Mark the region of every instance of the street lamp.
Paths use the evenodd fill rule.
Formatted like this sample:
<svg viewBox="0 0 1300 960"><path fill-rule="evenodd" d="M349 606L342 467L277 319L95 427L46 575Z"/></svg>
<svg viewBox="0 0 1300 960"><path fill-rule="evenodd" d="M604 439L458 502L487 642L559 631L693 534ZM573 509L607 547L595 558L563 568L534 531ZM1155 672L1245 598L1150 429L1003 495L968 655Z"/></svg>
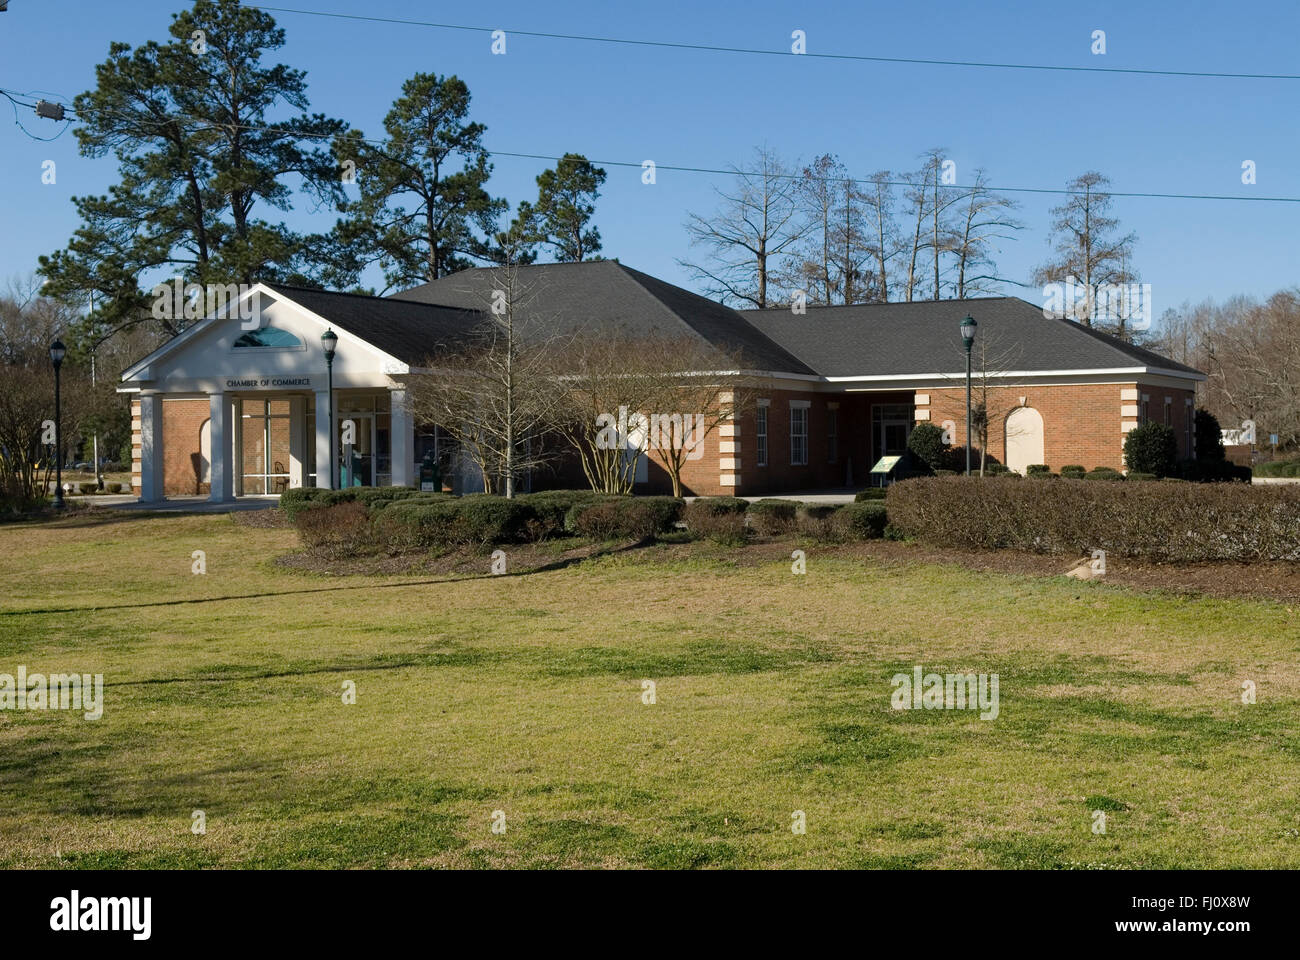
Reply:
<svg viewBox="0 0 1300 960"><path fill-rule="evenodd" d="M966 422L965 426L966 438L966 477L971 475L971 435L972 415L971 392L971 357L977 324L973 317L969 315L960 324L961 334L966 354Z"/></svg>
<svg viewBox="0 0 1300 960"><path fill-rule="evenodd" d="M331 489L336 488L334 446L335 432L333 416L334 412L332 377L332 366L334 359L338 337L331 329L327 329L325 333L321 335L321 340L327 365L327 370L329 405L329 485Z"/></svg>
<svg viewBox="0 0 1300 960"><path fill-rule="evenodd" d="M65 505L61 477L62 447L60 379L60 368L66 354L66 348L60 340L56 339L50 346L49 355L53 366L55 382L55 440L56 482L55 505L56 509L62 509Z"/></svg>

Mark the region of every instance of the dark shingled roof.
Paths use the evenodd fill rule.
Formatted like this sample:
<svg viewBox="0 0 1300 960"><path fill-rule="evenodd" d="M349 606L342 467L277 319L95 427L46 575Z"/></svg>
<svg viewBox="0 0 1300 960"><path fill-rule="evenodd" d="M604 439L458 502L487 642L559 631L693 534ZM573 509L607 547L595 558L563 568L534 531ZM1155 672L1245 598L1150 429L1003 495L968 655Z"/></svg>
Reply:
<svg viewBox="0 0 1300 960"><path fill-rule="evenodd" d="M441 344L455 342L482 321L482 314L477 311L355 294L338 293L280 284L267 284L270 289L282 293L294 302L405 363L419 365Z"/></svg>
<svg viewBox="0 0 1300 960"><path fill-rule="evenodd" d="M815 372L730 308L612 261L528 265L517 268L517 279L524 291L525 309L534 316L555 319L557 331L567 333L590 325L622 328L630 336L692 334L729 351L739 351L754 369L809 375ZM389 301L413 301L471 309L485 310L500 279L493 268L471 268L394 295Z"/></svg>
<svg viewBox="0 0 1300 960"><path fill-rule="evenodd" d="M526 313L564 333L590 326L621 328L630 335L688 333L728 350L741 351L751 369L808 376L847 377L951 375L965 369L959 323L970 312L978 322L978 337L990 348L990 364L1001 370L1054 371L1147 367L1196 376L1197 370L1068 320L1044 318L1041 308L1015 297L808 308L805 315L793 315L788 308L738 311L610 260L578 263L530 265L518 268L518 280L526 290ZM408 364L419 365L444 344L454 343L483 321L499 278L492 268L471 268L386 298L329 292L277 284L269 286L311 311Z"/></svg>
<svg viewBox="0 0 1300 960"><path fill-rule="evenodd" d="M904 376L964 373L965 356L959 326L968 313L978 322L977 337L988 343L990 367L1011 371L1079 370L1148 367L1194 375L1197 370L1069 320L1045 318L1041 308L1018 298L994 297L976 299L808 308L806 315L794 315L789 308L739 311L744 318L824 377Z"/></svg>

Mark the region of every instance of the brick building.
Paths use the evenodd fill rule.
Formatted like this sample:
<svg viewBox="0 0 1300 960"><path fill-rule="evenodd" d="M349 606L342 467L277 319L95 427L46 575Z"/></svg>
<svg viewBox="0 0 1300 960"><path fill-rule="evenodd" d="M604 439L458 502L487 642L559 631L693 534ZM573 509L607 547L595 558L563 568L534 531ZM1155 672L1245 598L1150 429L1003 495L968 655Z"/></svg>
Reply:
<svg viewBox="0 0 1300 960"><path fill-rule="evenodd" d="M972 361L973 401L988 412L988 455L1022 473L1031 464L1123 467L1122 439L1136 424L1155 419L1176 429L1181 456L1191 456L1195 389L1203 373L1069 321L1044 318L1041 308L1012 297L894 304L739 312L612 261L520 267L517 278L531 293L521 306L534 320L568 329L615 329L629 338L649 334L698 337L743 357L758 398L751 408L707 437L702 457L686 462L682 477L688 494L762 495L799 490L865 486L871 466L882 457L902 454L914 424L929 421L949 431L956 447L965 444L965 356L958 325L969 313L979 322ZM125 372L120 390L133 397L134 488L143 501L196 493L223 502L238 496L271 495L302 485L414 483L418 461L444 444L437 429L412 422L406 394L408 380L439 347L455 342L485 319L499 275L489 269L470 269L385 299L276 285L256 285L233 309L203 318ZM667 490L668 476L651 456L637 462L637 490ZM552 475L529 478L534 487L583 485L570 464ZM331 394L320 337L329 328L338 336ZM463 461L451 477L456 489L475 490L479 480ZM339 435L345 421L353 431L346 451Z"/></svg>

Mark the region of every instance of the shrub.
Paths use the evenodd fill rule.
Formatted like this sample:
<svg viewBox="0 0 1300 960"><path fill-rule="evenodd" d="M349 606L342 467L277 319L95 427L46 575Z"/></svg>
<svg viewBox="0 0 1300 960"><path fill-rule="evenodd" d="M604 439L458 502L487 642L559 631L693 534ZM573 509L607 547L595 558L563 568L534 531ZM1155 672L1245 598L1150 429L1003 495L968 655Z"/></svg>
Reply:
<svg viewBox="0 0 1300 960"><path fill-rule="evenodd" d="M1125 478L1129 481L1152 481L1162 479L1154 474L1150 473L1130 471Z"/></svg>
<svg viewBox="0 0 1300 960"><path fill-rule="evenodd" d="M1109 467L1097 467L1087 473L1085 478L1089 480L1114 481L1119 481L1124 479L1123 475L1116 469Z"/></svg>
<svg viewBox="0 0 1300 960"><path fill-rule="evenodd" d="M1220 424L1216 417L1207 410L1199 408L1195 411L1193 424L1196 459L1205 462L1217 462L1226 460L1226 453L1222 441Z"/></svg>
<svg viewBox="0 0 1300 960"><path fill-rule="evenodd" d="M553 490L521 495L515 499L529 505L533 510L545 536L563 536L566 532L565 518L569 511L580 502L584 504L597 502L591 498L598 496L591 491L575 490Z"/></svg>
<svg viewBox="0 0 1300 960"><path fill-rule="evenodd" d="M747 512L749 505L745 499L729 496L721 496L717 497L702 497L694 501L691 506L695 508L695 513L707 513L715 516L729 513L743 515Z"/></svg>
<svg viewBox="0 0 1300 960"><path fill-rule="evenodd" d="M1052 476L1051 468L1045 464L1032 464L1027 466L1026 471L1026 476Z"/></svg>
<svg viewBox="0 0 1300 960"><path fill-rule="evenodd" d="M884 500L887 495L887 488L883 487L869 487L856 494L854 498L855 502L871 501L876 500ZM951 471L938 470L935 474L951 474Z"/></svg>
<svg viewBox="0 0 1300 960"><path fill-rule="evenodd" d="M684 509L684 501L669 496L650 496L646 497L623 497L580 507L575 517L576 533L593 540L628 539L638 541L648 540L660 534L673 530Z"/></svg>
<svg viewBox="0 0 1300 960"><path fill-rule="evenodd" d="M1161 477L1174 473L1177 459L1177 437L1172 427L1153 421L1149 421L1130 430L1124 440L1123 448L1125 461L1130 471L1152 474Z"/></svg>
<svg viewBox="0 0 1300 960"><path fill-rule="evenodd" d="M372 533L365 506L355 502L346 502L327 507L299 511L295 516L294 525L303 544L309 553L325 559L334 560L357 556L373 550L376 544Z"/></svg>
<svg viewBox="0 0 1300 960"><path fill-rule="evenodd" d="M596 504L617 502L628 499L628 495L618 495L590 492L587 496L576 499L573 505L565 512L564 527L565 532L574 534L578 533L577 520L580 514L588 507Z"/></svg>
<svg viewBox="0 0 1300 960"><path fill-rule="evenodd" d="M82 482L78 484L78 492L84 495L98 494L98 482L90 481L92 482Z"/></svg>
<svg viewBox="0 0 1300 960"><path fill-rule="evenodd" d="M817 540L834 541L840 539L840 532L834 521L835 514L840 509L839 505L829 504L801 504L797 512L797 528L799 533Z"/></svg>
<svg viewBox="0 0 1300 960"><path fill-rule="evenodd" d="M755 531L764 536L777 536L791 531L795 525L798 505L795 501L776 499L762 499L750 505L749 510L750 521Z"/></svg>
<svg viewBox="0 0 1300 960"><path fill-rule="evenodd" d="M718 509L716 504L709 502L721 500L731 501L738 498L702 498L688 504L683 512L687 527L692 536L698 539L706 539L729 546L736 546L744 544L749 534L743 511L731 509Z"/></svg>
<svg viewBox="0 0 1300 960"><path fill-rule="evenodd" d="M886 505L878 502L845 504L830 519L843 540L857 540L878 539L884 536L884 532L888 523Z"/></svg>
<svg viewBox="0 0 1300 960"><path fill-rule="evenodd" d="M516 500L489 494L475 494L460 498L459 507L452 531L453 542L485 545L516 542L526 539L529 520L536 520L536 515L530 506Z"/></svg>
<svg viewBox="0 0 1300 960"><path fill-rule="evenodd" d="M111 494L117 494L122 492L123 484L115 481L110 481L105 484L106 491Z"/></svg>
<svg viewBox="0 0 1300 960"><path fill-rule="evenodd" d="M943 441L943 431L933 423L922 422L916 424L908 438L907 447L916 462L933 471L946 466L949 453L949 445Z"/></svg>
<svg viewBox="0 0 1300 960"><path fill-rule="evenodd" d="M985 473L990 476L998 476L1005 475L1011 472L1008 467L1000 463L994 461L986 463L985 468Z"/></svg>
<svg viewBox="0 0 1300 960"><path fill-rule="evenodd" d="M638 504L648 510L653 525L651 533L656 534L672 531L683 515L685 504L684 499L667 496L644 496L625 502Z"/></svg>
<svg viewBox="0 0 1300 960"><path fill-rule="evenodd" d="M373 519L376 539L392 554L423 550L452 544L454 535L454 527L460 511L460 499L449 497L441 501L421 501L410 499L395 503L375 515ZM319 510L309 509L304 513L315 513Z"/></svg>
<svg viewBox="0 0 1300 960"><path fill-rule="evenodd" d="M935 471L936 476L953 476L960 475L961 471L953 469L940 469Z"/></svg>
<svg viewBox="0 0 1300 960"><path fill-rule="evenodd" d="M1081 465L1070 464L1061 467L1060 472L1061 478L1082 479L1086 474L1086 469Z"/></svg>
<svg viewBox="0 0 1300 960"><path fill-rule="evenodd" d="M280 495L279 508L290 522L296 521L297 514L311 506L316 505L320 497L325 491L319 488L303 487L287 489Z"/></svg>
<svg viewBox="0 0 1300 960"><path fill-rule="evenodd" d="M1038 552L1088 554L1096 550L1163 561L1300 561L1300 489L1284 486L1248 486L1243 484L1185 485L1175 492L1162 483L982 484L963 478L916 478L893 485L886 503L890 525L908 536L945 546L1024 549Z"/></svg>

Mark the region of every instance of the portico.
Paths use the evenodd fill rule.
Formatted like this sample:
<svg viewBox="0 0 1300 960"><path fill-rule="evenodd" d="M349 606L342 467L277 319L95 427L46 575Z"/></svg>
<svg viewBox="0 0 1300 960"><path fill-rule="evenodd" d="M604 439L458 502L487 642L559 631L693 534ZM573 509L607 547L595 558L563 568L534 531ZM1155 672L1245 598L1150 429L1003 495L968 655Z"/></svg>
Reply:
<svg viewBox="0 0 1300 960"><path fill-rule="evenodd" d="M233 309L201 320L126 371L119 391L137 395L133 408L138 496L142 502L160 502L170 495L206 494L212 502L231 502L237 497L277 495L292 487L332 485L329 463L335 463L334 482L340 485L407 485L414 477L414 430L403 377L411 371L407 363L295 301L290 291L257 284L243 295L256 299L253 309ZM329 328L338 336L331 398L320 337ZM335 429L330 435L331 402Z"/></svg>

